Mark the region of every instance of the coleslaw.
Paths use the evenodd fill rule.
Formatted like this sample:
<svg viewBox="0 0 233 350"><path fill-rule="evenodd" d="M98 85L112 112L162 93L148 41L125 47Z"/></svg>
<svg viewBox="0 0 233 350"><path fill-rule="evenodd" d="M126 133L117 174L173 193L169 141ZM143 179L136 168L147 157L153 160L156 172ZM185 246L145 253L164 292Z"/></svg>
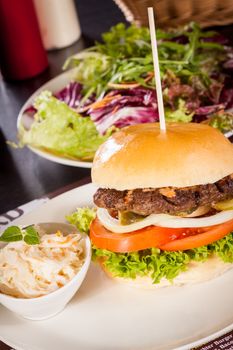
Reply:
<svg viewBox="0 0 233 350"><path fill-rule="evenodd" d="M53 234L46 234L41 237L39 244L33 245L29 245L22 241L8 243L0 252L0 292L12 296L20 298L34 298L46 295L64 286L77 274L84 262L84 254L85 250L84 241L80 234L70 234L65 236L59 231Z"/></svg>

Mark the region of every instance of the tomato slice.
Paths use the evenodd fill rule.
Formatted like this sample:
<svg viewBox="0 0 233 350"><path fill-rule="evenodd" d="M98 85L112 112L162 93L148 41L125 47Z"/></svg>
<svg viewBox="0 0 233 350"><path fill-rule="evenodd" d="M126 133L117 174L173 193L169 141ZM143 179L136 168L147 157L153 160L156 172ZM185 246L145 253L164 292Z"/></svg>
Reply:
<svg viewBox="0 0 233 350"><path fill-rule="evenodd" d="M162 250L173 251L186 250L203 246L214 242L222 238L228 234L233 230L233 220L229 221L222 224L213 226L211 227L207 227L199 229L186 229L188 230L186 235L182 236L178 239L167 243L158 247Z"/></svg>
<svg viewBox="0 0 233 350"><path fill-rule="evenodd" d="M233 219L227 222L219 225L209 227L197 228L167 228L155 226L150 226L133 232L121 234L114 233L105 228L101 223L97 217L96 219L92 221L90 229L90 237L94 245L99 248L115 252L124 253L136 251L150 248L157 247L163 250L171 251L186 250L203 246L214 242L222 238L228 234L233 230Z"/></svg>
<svg viewBox="0 0 233 350"><path fill-rule="evenodd" d="M101 249L105 249L110 251L123 253L136 251L146 249L153 247L158 247L178 238L184 233L184 228L166 228L154 226L150 226L133 232L121 234L114 233L105 228L101 223L97 217L96 219L92 221L90 229L90 237L93 244L97 247Z"/></svg>

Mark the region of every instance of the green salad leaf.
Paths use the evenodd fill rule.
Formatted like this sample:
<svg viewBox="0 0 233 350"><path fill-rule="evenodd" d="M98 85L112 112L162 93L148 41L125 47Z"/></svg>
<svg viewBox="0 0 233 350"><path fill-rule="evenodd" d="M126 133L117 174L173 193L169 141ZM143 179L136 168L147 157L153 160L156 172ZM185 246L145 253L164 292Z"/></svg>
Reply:
<svg viewBox="0 0 233 350"><path fill-rule="evenodd" d="M92 256L93 260L101 259L101 260L111 274L116 277L130 278L134 279L138 276L146 276L150 275L154 283L159 283L163 277L171 281L182 272L187 270L189 263L193 261L198 262L203 262L212 256L217 256L226 263L233 263L233 232L223 238L211 244L197 248L184 251L179 251L173 252L163 251L157 248L153 248L130 253L115 253L108 250L98 248L93 246L93 252ZM76 212L66 217L69 222L75 225L79 228L83 226L88 234L91 221L95 218L96 212L94 209L84 208L78 208Z"/></svg>
<svg viewBox="0 0 233 350"><path fill-rule="evenodd" d="M51 92L44 91L35 99L35 106L37 110L32 124L30 130L26 130L21 124L19 135L19 137L21 144L25 144L51 152L58 155L62 155L68 158L73 159L92 160L96 151L100 144L106 140L109 134L103 136L98 133L94 124L89 117L82 117L63 102L52 96Z"/></svg>
<svg viewBox="0 0 233 350"><path fill-rule="evenodd" d="M79 83L83 84L85 94L82 102L86 100L90 96L95 92L98 96L105 91L106 87L106 80L111 74L113 68L112 65L113 63L110 57L98 52L94 52L88 49L87 50L71 56L66 61L63 67L63 69L75 67L75 78Z"/></svg>
<svg viewBox="0 0 233 350"><path fill-rule="evenodd" d="M102 35L103 43L96 43L96 49L103 54L108 55L112 57L128 57L139 56L143 57L151 50L150 39L150 34L148 28L144 27L138 27L134 25L127 27L122 23L120 23L115 26L111 28L109 32L107 32Z"/></svg>
<svg viewBox="0 0 233 350"><path fill-rule="evenodd" d="M142 86L154 88L154 78L145 83L144 78L153 71L153 64L150 35L148 27L138 27L134 25L127 27L124 23L119 23L107 32L102 35L102 42L96 42L95 46L89 48L83 52L76 55L72 56L65 62L64 69L71 67L76 67L74 74L75 79L84 85L84 91L88 97L93 93L98 97L110 89L109 83L138 82ZM205 32L195 23L191 22L188 26L174 30L166 31L157 29L158 48L161 76L162 80L166 75L167 71L171 71L180 79L182 83L188 83L191 77L199 77L207 90L210 83L210 77L212 73L220 70L221 64L226 59L226 51L223 45L211 41L211 39L216 33L212 31ZM182 37L184 42L179 43L176 39ZM207 37L208 41L202 40Z"/></svg>
<svg viewBox="0 0 233 350"><path fill-rule="evenodd" d="M180 98L178 101L178 108L174 111L170 109L166 108L165 114L166 116L166 120L169 122L182 122L187 123L192 121L192 118L194 113L189 113L186 107L186 104L184 100Z"/></svg>
<svg viewBox="0 0 233 350"><path fill-rule="evenodd" d="M77 210L71 214L66 216L66 220L71 224L76 226L80 232L89 233L90 226L91 222L96 216L96 211L87 207L83 207L85 208L77 208Z"/></svg>
<svg viewBox="0 0 233 350"><path fill-rule="evenodd" d="M29 245L33 245L41 243L40 242L40 237L33 225L27 226L29 227L23 228L23 229L17 226L11 226L6 229L1 235L0 237L0 241L8 243L13 242L22 241L22 240Z"/></svg>
<svg viewBox="0 0 233 350"><path fill-rule="evenodd" d="M225 132L233 130L233 113L227 112L219 112L212 116L208 124L222 131L223 132Z"/></svg>

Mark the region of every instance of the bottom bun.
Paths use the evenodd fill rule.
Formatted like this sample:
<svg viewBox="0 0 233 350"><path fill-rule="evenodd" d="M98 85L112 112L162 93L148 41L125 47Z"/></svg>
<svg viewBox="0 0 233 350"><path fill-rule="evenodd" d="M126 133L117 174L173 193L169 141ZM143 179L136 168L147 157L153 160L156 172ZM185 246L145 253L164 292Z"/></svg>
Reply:
<svg viewBox="0 0 233 350"><path fill-rule="evenodd" d="M116 281L120 282L135 288L148 289L155 289L164 287L175 286L179 286L190 285L207 281L215 278L221 275L225 272L233 268L233 263L225 263L217 257L213 256L215 257L208 258L208 260L204 262L199 262L193 261L189 263L186 271L182 272L171 282L165 278L161 279L160 283L154 284L152 278L149 276L141 277L139 276L134 279L119 277L114 277L107 269L101 261L100 264L103 269L108 276Z"/></svg>

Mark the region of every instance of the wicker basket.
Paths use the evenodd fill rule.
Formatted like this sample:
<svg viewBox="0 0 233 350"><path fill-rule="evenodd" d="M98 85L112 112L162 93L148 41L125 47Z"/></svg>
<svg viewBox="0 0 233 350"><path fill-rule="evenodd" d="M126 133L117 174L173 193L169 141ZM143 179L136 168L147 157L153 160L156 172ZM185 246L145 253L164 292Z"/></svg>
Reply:
<svg viewBox="0 0 233 350"><path fill-rule="evenodd" d="M122 11L129 22L132 22L138 25L148 25L147 7L153 7L156 14L156 22L159 27L176 27L187 23L191 21L194 21L198 23L203 27L221 25L225 25L233 23L233 0L114 0L114 1Z"/></svg>

